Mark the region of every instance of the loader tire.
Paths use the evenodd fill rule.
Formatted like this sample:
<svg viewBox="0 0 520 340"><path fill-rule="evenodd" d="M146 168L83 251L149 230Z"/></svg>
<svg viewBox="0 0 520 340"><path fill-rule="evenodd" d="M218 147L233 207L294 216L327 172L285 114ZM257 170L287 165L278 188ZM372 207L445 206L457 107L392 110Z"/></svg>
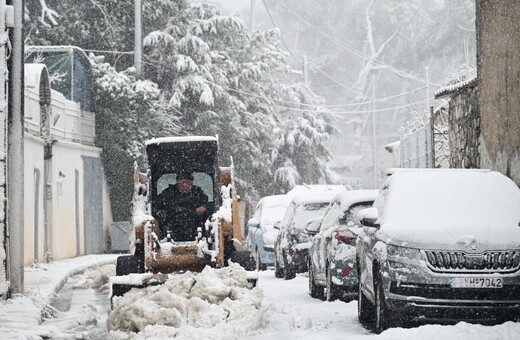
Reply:
<svg viewBox="0 0 520 340"><path fill-rule="evenodd" d="M254 257L250 251L234 251L231 255L230 261L234 263L238 263L241 266L246 270L248 271L252 271L256 270L256 262Z"/></svg>
<svg viewBox="0 0 520 340"><path fill-rule="evenodd" d="M117 258L116 267L116 274L117 276L121 276L130 274L135 273L140 273L140 267L138 259L133 255L129 255L127 256L120 256Z"/></svg>

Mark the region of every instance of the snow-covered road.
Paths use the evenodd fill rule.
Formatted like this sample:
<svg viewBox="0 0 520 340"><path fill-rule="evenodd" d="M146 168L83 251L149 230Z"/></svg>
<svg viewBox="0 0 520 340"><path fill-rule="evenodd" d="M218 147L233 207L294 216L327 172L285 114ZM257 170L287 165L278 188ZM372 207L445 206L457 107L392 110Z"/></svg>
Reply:
<svg viewBox="0 0 520 340"><path fill-rule="evenodd" d="M331 302L318 300L310 297L308 293L308 280L305 274L298 274L295 279L288 281L274 277L274 271L269 270L259 273L259 286L264 290L264 298L263 305L266 309L267 319L265 334L243 338L250 340L258 340L281 339L285 340L346 339L352 340L373 338L380 339L446 339L520 339L520 323L508 322L502 325L488 326L467 324L463 322L453 326L433 325L425 325L408 329L398 328L390 329L379 335L375 335L361 326L357 319L357 300L347 303L339 301Z"/></svg>
<svg viewBox="0 0 520 340"><path fill-rule="evenodd" d="M190 340L209 339L282 340L361 339L472 339L518 339L520 335L520 323L509 322L500 325L488 326L460 323L454 326L428 325L405 329L399 328L390 329L379 335L375 335L361 326L357 319L357 302L327 302L311 298L308 293L306 274L299 274L292 280L275 279L273 269L259 273L259 285L255 290L233 288L219 301L214 299L226 292L226 285L233 286L232 282L239 280L240 273L231 268L233 279L228 281L229 274L219 276L210 269L196 279L196 285L187 274L185 279L177 280L166 294L157 289L148 295L141 291L136 296L146 299L146 303L139 303L139 309L127 309L121 314L123 319L144 318L134 312L138 310L146 314L145 321L152 323L156 322L164 325L150 325L138 333L107 330L107 315L109 307L108 291L105 284L108 276L113 275L115 265L105 265L71 277L59 292L59 296L53 306L59 311L39 325L27 325L21 330L11 329L4 324L0 324L0 339L156 339L183 339ZM181 287L185 282L192 282L189 294L178 293L187 290Z"/></svg>

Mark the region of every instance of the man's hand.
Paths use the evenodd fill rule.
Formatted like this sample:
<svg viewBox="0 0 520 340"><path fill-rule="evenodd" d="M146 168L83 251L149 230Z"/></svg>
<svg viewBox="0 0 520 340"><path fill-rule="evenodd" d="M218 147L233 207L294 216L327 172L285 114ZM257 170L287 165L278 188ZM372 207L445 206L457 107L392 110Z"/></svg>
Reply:
<svg viewBox="0 0 520 340"><path fill-rule="evenodd" d="M206 211L207 209L203 206L201 206L197 208L196 211L198 215L203 215Z"/></svg>

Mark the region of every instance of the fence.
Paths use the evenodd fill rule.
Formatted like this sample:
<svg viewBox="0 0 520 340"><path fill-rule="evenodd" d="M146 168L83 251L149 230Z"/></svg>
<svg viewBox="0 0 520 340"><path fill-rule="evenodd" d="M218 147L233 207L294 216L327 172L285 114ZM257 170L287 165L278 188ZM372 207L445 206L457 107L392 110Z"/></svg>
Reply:
<svg viewBox="0 0 520 340"><path fill-rule="evenodd" d="M80 104L66 99L62 94L53 90L51 92L51 132L51 138L59 140L73 142L93 146L95 137L95 114L80 109ZM41 120L40 113L39 92L34 88L25 87L25 121L24 123L25 131L36 136L40 135L40 128Z"/></svg>
<svg viewBox="0 0 520 340"><path fill-rule="evenodd" d="M408 124L401 132L399 149L400 155L400 166L410 168L422 168L449 167L449 153L447 121L446 116L447 116L445 108L441 107L434 113L429 114L423 113L415 113L412 120Z"/></svg>

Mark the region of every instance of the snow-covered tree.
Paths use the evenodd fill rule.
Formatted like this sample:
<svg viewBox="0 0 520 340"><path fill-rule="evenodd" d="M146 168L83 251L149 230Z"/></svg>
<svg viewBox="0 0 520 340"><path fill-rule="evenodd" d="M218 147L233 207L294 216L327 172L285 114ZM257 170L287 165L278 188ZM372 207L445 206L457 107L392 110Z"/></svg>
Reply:
<svg viewBox="0 0 520 340"><path fill-rule="evenodd" d="M131 69L131 58L127 54L105 53L105 59L110 65L93 57L93 71L97 80L95 97L98 123L98 145L104 148L104 165L111 182L111 194L127 197L131 191L131 181L120 174L131 173L131 162L139 155L141 142L150 136L191 135L219 135L222 164L226 164L232 155L244 196L252 199L285 190L300 182L326 181L324 165L329 157L325 142L332 130L325 111L318 108L321 100L300 83L302 77L295 74L288 65L286 53L280 50L280 32L276 29L255 32L251 35L240 18L231 16L222 16L214 6L206 4L191 5L186 0L143 0L143 24L145 41L143 77L156 84L136 81ZM56 25L48 21L44 24L37 20L27 20L27 42L31 44L75 45L88 50L131 51L133 47L133 2L110 0L67 1L46 0L46 5L57 12ZM31 18L41 11L39 0L28 0L27 5ZM122 207L121 214L128 212Z"/></svg>
<svg viewBox="0 0 520 340"><path fill-rule="evenodd" d="M251 194L259 196L289 188L294 184L302 180L314 182L324 178L324 165L329 155L324 143L332 129L325 118L326 114L316 110L319 99L301 84L295 83L286 60L287 55L279 49L280 39L278 30L255 31L251 36L242 20L236 17L222 16L214 6L207 4L197 4L186 9L182 20L171 20L165 29L150 33L145 39L146 74L159 85L171 109L176 111L176 116L182 124L184 134L218 134L222 158L233 156L241 186Z"/></svg>
<svg viewBox="0 0 520 340"><path fill-rule="evenodd" d="M96 114L96 145L103 149L102 155L105 172L110 189L113 216L115 220L126 220L130 211L129 204L131 197L133 178L132 168L134 161L142 159L144 141L154 136L156 132L162 129L163 113L160 97L160 92L156 84L147 80L137 80L135 76L135 70L131 68L125 72L117 72L114 67L104 61L104 57L96 57L90 54L92 75L95 80L93 92L94 107Z"/></svg>

